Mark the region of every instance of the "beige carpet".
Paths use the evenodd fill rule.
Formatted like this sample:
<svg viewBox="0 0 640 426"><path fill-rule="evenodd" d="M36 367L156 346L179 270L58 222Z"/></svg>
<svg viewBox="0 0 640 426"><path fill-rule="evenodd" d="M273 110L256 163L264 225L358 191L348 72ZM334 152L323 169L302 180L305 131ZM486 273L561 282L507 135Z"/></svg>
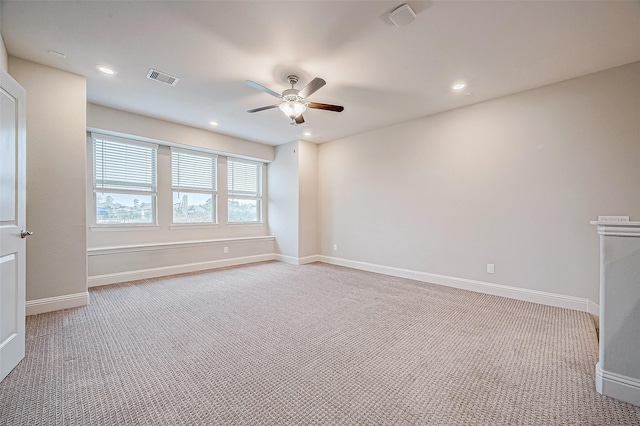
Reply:
<svg viewBox="0 0 640 426"><path fill-rule="evenodd" d="M27 318L27 357L0 385L0 424L5 425L134 425L195 425L199 424L246 425L381 425L396 424L471 425L640 425L640 409L595 393L594 368L597 358L596 334L587 314L321 264L298 266L274 262L91 289L91 306Z"/></svg>

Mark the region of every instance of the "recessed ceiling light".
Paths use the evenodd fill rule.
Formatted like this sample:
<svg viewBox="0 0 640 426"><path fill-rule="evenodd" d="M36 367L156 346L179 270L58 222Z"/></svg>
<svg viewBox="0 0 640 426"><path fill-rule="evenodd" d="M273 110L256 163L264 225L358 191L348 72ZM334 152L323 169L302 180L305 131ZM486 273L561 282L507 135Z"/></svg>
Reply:
<svg viewBox="0 0 640 426"><path fill-rule="evenodd" d="M209 121L209 124L212 126L218 126L219 123L215 121Z"/></svg>
<svg viewBox="0 0 640 426"><path fill-rule="evenodd" d="M306 136L311 136L311 132L307 131L303 133L305 137Z"/></svg>
<svg viewBox="0 0 640 426"><path fill-rule="evenodd" d="M111 75L115 75L116 73L115 69L112 68L104 65L97 65L96 68L100 71L106 74Z"/></svg>
<svg viewBox="0 0 640 426"><path fill-rule="evenodd" d="M450 87L454 90L461 90L465 88L466 86L466 84L461 82L459 83L457 83Z"/></svg>

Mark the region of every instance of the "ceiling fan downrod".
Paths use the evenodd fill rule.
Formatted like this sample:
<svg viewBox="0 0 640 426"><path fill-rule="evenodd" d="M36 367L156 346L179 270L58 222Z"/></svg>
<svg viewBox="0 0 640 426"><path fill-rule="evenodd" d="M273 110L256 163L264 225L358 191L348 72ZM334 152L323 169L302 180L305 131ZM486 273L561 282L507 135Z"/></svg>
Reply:
<svg viewBox="0 0 640 426"><path fill-rule="evenodd" d="M291 85L293 90L295 83L296 85L298 81L298 77L295 75L289 75L287 78L288 81Z"/></svg>

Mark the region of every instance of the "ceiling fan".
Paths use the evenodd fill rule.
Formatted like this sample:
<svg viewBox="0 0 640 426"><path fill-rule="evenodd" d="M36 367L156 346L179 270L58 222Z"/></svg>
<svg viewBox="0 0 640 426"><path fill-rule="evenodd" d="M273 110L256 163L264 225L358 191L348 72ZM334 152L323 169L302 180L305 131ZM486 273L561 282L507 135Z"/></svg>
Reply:
<svg viewBox="0 0 640 426"><path fill-rule="evenodd" d="M293 88L298 81L297 75L289 75L287 79L292 88L285 90L280 94L250 80L245 81L246 84L281 100L280 104L276 104L249 110L246 112L253 113L274 108L279 108L286 116L292 120L290 124L301 124L305 122L304 118L302 114L309 108L338 112L342 112L345 108L342 106L313 102L309 102L306 98L315 92L326 84L325 80L317 77L313 79L310 83L300 90Z"/></svg>

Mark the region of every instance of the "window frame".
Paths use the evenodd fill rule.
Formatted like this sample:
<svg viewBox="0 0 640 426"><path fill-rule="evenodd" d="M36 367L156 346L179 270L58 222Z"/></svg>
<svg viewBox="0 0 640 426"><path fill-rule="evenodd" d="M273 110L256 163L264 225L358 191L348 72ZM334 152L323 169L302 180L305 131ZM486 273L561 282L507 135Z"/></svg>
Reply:
<svg viewBox="0 0 640 426"><path fill-rule="evenodd" d="M218 190L218 154L194 150L186 148L171 146L170 151L171 204L172 206L170 227L197 227L219 225ZM178 186L174 186L174 153L181 153L186 155L211 159L213 164L212 177L212 189L204 189L186 186L182 188L178 183ZM174 208L173 197L175 192L194 193L211 195L212 201L212 221L204 222L176 222L174 214L175 212Z"/></svg>
<svg viewBox="0 0 640 426"><path fill-rule="evenodd" d="M158 214L157 210L158 204L158 185L157 181L158 169L158 145L156 144L131 139L96 133L91 133L91 163L92 171L91 175L92 185L92 228L158 228ZM148 148L152 150L152 177L150 185L151 190L137 190L112 187L105 186L103 181L102 186L98 186L97 172L96 143L107 141L127 145ZM97 197L98 193L108 194L138 195L147 197L151 195L151 221L144 223L129 222L123 223L99 223L97 211L98 207Z"/></svg>
<svg viewBox="0 0 640 426"><path fill-rule="evenodd" d="M248 160L234 157L227 157L227 183L227 224L234 226L235 225L250 225L263 224L264 214L263 200L264 198L264 163L257 161ZM231 162L246 164L255 166L258 171L258 176L256 177L256 181L258 189L258 195L234 194L231 190L232 181L231 176L231 169L230 164ZM230 213L229 204L234 199L243 200L257 200L257 220L253 221L232 221L229 216Z"/></svg>

